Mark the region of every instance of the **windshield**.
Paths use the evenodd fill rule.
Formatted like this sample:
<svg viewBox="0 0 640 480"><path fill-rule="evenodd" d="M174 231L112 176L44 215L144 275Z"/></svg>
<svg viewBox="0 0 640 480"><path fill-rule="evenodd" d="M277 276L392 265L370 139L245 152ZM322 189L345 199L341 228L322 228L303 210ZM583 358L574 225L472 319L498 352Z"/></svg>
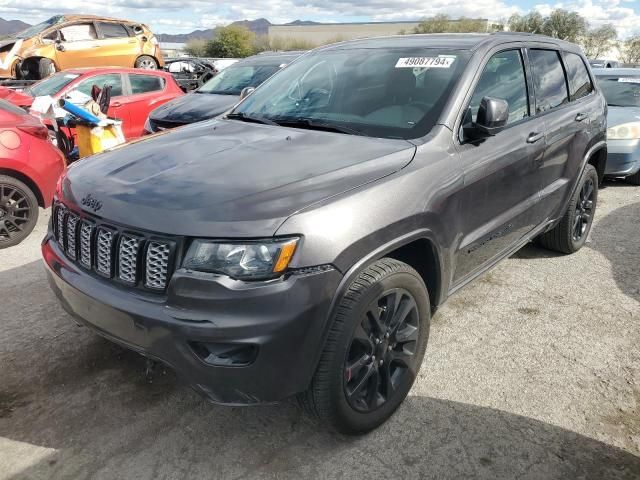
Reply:
<svg viewBox="0 0 640 480"><path fill-rule="evenodd" d="M447 99L468 60L468 53L464 51L413 48L337 48L319 51L303 56L261 87L236 108L234 113L309 129L313 124L374 137L411 139L426 135L436 123Z"/></svg>
<svg viewBox="0 0 640 480"><path fill-rule="evenodd" d="M58 93L63 88L74 80L80 76L77 74L59 72L25 89L24 93L34 97L43 96L52 96Z"/></svg>
<svg viewBox="0 0 640 480"><path fill-rule="evenodd" d="M231 95L239 95L244 88L249 87L257 87L279 70L281 67L281 63L274 65L236 65L226 68L197 90L198 93L222 94Z"/></svg>
<svg viewBox="0 0 640 480"><path fill-rule="evenodd" d="M609 76L600 75L596 76L598 83L602 90L608 105L611 106L634 107L640 107L640 73L636 76L621 76L607 75Z"/></svg>
<svg viewBox="0 0 640 480"><path fill-rule="evenodd" d="M64 20L64 16L54 16L43 22L36 25L30 27L16 34L16 38L27 39L37 35L48 28L59 23L60 23Z"/></svg>

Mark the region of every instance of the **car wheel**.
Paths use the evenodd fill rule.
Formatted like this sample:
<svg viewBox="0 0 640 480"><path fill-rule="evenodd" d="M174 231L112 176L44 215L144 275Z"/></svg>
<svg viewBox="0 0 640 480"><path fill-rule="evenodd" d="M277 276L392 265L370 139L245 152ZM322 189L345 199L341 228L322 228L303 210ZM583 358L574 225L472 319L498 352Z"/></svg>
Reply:
<svg viewBox="0 0 640 480"><path fill-rule="evenodd" d="M22 182L10 176L0 175L0 249L10 247L18 244L26 238L32 231L36 225L39 213L37 199L33 191L26 185Z"/></svg>
<svg viewBox="0 0 640 480"><path fill-rule="evenodd" d="M337 308L319 364L308 391L299 397L304 408L339 432L347 434L363 434L376 428L389 418L404 400L414 382L423 359L428 339L431 315L428 291L420 275L408 265L393 259L385 258L368 267L352 282Z"/></svg>
<svg viewBox="0 0 640 480"><path fill-rule="evenodd" d="M633 185L640 186L640 171L636 172L636 173L625 178L625 181Z"/></svg>
<svg viewBox="0 0 640 480"><path fill-rule="evenodd" d="M588 164L583 173L577 188L573 195L565 213L560 222L555 228L537 238L539 242L545 248L567 254L577 252L585 243L592 225L597 203L598 189L598 177L596 169L593 165Z"/></svg>
<svg viewBox="0 0 640 480"><path fill-rule="evenodd" d="M38 73L40 79L44 79L54 74L56 71L55 65L51 59L47 58L41 58L38 63Z"/></svg>
<svg viewBox="0 0 640 480"><path fill-rule="evenodd" d="M152 56L143 55L138 58L135 63L135 68L145 69L150 70L155 70L159 67L156 61Z"/></svg>

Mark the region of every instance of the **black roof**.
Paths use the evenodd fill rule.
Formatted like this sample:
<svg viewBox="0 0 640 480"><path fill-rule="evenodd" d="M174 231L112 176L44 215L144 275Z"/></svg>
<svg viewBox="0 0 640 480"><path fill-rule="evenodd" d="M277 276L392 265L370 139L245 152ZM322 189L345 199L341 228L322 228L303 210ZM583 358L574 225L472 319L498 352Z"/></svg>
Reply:
<svg viewBox="0 0 640 480"><path fill-rule="evenodd" d="M463 50L474 50L479 48L513 42L536 42L549 43L568 50L579 50L578 46L569 42L542 35L514 32L499 32L499 33L421 34L402 35L383 37L377 37L347 41L321 48L331 49L345 47L361 48L400 47L449 48Z"/></svg>

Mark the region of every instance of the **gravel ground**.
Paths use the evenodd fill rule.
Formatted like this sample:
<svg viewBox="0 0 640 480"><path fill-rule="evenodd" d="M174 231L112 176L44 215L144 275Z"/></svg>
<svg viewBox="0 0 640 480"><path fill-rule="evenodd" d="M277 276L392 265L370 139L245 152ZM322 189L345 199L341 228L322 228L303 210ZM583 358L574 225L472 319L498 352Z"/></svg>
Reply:
<svg viewBox="0 0 640 480"><path fill-rule="evenodd" d="M434 318L425 364L409 398L386 425L365 437L349 438L326 432L289 403L273 407L225 408L210 405L179 383L171 372L160 368L150 377L145 376L145 360L80 328L62 311L46 283L38 248L48 216L44 211L36 233L22 245L0 253L0 479L36 478L155 479L213 478L228 479L253 478L348 478L637 479L640 475L640 188L611 182L601 192L596 225L586 248L569 258L529 246L450 299Z"/></svg>

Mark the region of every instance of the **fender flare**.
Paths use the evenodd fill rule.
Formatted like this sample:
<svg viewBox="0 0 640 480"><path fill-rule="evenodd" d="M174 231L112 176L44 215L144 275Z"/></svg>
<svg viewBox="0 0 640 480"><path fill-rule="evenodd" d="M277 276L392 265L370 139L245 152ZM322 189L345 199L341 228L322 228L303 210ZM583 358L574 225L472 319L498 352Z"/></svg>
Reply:
<svg viewBox="0 0 640 480"><path fill-rule="evenodd" d="M417 240L426 240L433 245L438 269L438 275L440 286L439 298L431 297L438 305L443 296L443 259L441 250L432 231L427 228L422 228L410 232L381 245L361 258L346 271L337 288L334 294L325 320L319 345L312 363L313 367L312 376L314 375L320 360L331 326L332 320L336 313L340 301L346 292L349 286L356 277L371 264L395 250L411 243ZM436 292L429 292L430 297Z"/></svg>

